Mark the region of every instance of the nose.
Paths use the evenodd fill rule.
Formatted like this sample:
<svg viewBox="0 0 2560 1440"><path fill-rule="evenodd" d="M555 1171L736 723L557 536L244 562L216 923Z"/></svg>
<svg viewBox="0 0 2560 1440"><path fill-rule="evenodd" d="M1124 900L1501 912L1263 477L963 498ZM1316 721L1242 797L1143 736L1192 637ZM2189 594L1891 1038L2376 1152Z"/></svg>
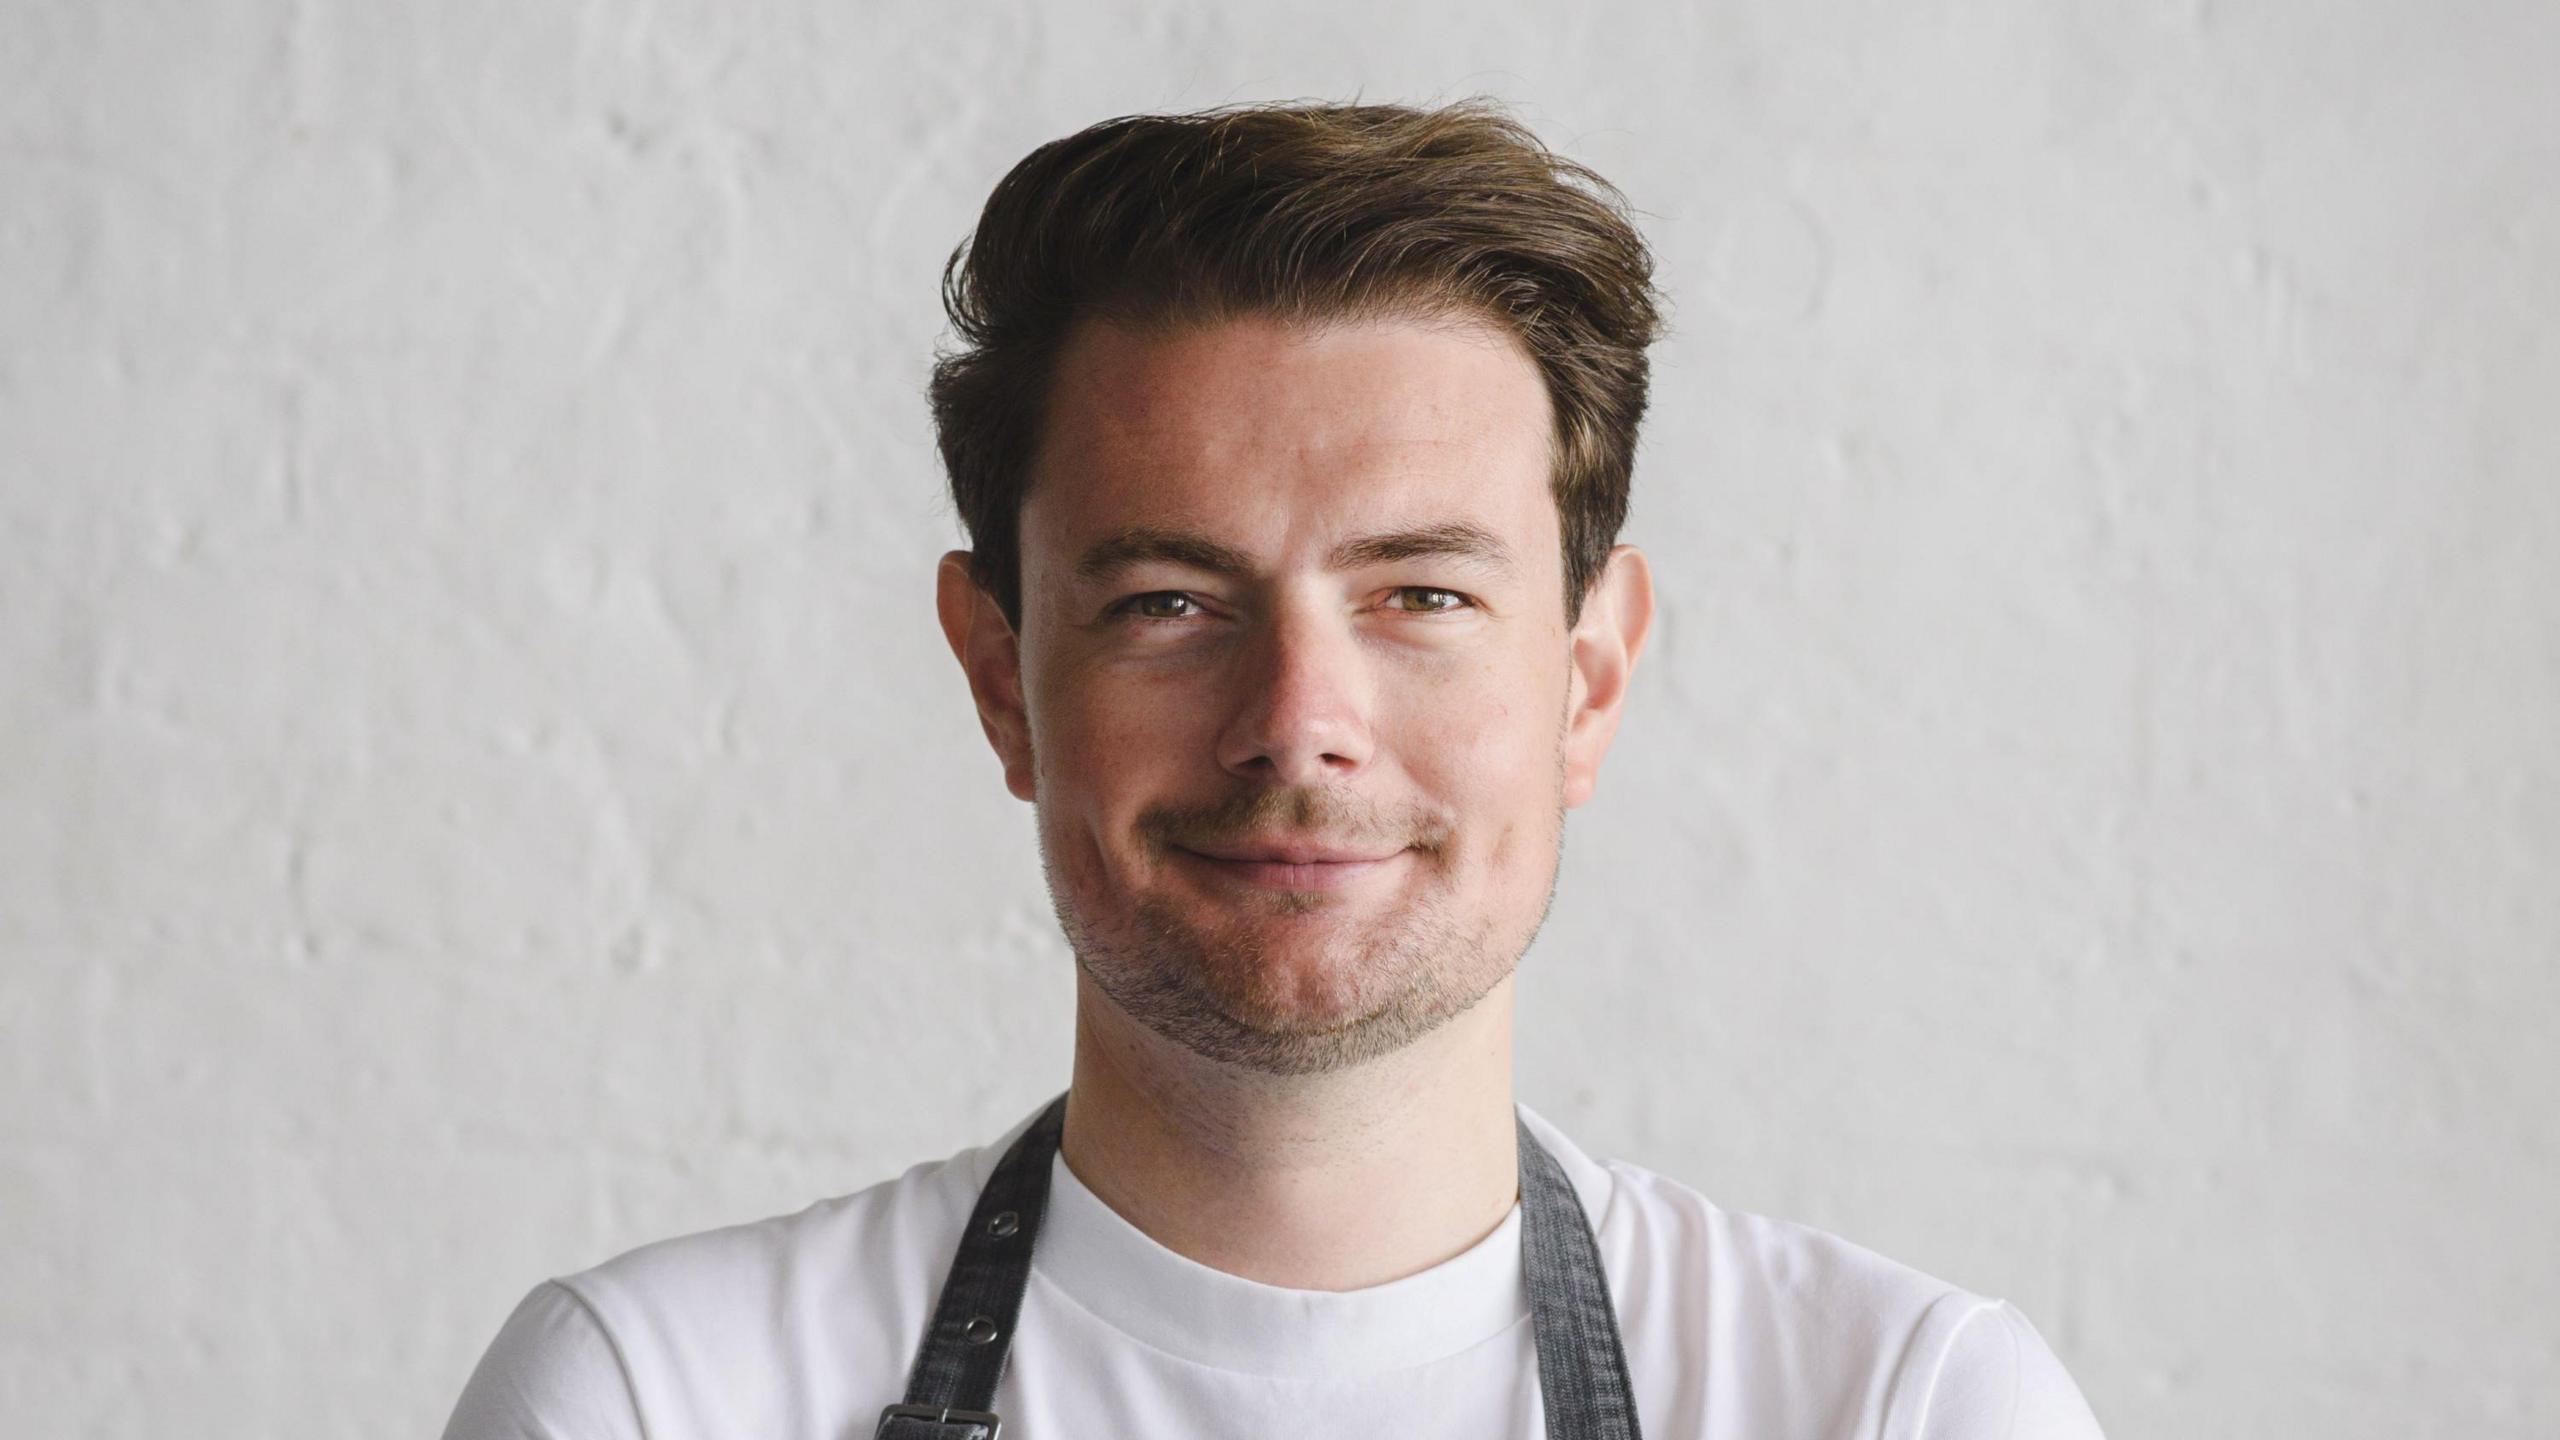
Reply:
<svg viewBox="0 0 2560 1440"><path fill-rule="evenodd" d="M1346 618L1315 613L1313 608L1281 605L1259 622L1235 652L1229 674L1231 697L1228 718L1218 740L1218 761L1231 773L1274 786L1317 787L1345 780L1366 764L1374 747L1368 717L1370 680L1358 640Z"/></svg>

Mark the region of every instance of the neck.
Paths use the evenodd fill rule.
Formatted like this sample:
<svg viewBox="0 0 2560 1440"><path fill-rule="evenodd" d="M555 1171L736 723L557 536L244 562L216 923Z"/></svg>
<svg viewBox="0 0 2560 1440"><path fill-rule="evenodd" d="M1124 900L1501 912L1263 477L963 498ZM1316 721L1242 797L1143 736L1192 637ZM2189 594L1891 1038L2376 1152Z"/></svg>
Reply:
<svg viewBox="0 0 2560 1440"><path fill-rule="evenodd" d="M1467 1011L1393 1054L1341 1072L1298 1077L1245 1072L1201 1057L1134 1022L1079 974L1076 1052L1060 1153L1075 1176L1119 1215L1168 1249L1212 1268L1269 1285L1318 1290L1355 1290L1419 1272L1463 1252L1499 1226L1517 1199L1518 1158L1511 1067L1512 982L1506 978Z"/></svg>

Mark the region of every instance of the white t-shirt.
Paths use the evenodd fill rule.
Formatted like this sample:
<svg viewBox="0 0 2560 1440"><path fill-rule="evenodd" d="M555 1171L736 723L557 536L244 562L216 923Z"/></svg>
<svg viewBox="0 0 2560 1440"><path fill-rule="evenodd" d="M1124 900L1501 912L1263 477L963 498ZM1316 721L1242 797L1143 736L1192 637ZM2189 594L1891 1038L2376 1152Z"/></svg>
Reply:
<svg viewBox="0 0 2560 1440"><path fill-rule="evenodd" d="M1259 1284L1184 1259L1121 1219L1059 1161L996 1407L1007 1440L1190 1440L1369 1435L1542 1438L1543 1414L1519 1251L1520 1210L1470 1249L1424 1272L1360 1291L1302 1291ZM994 1142L794 1214L662 1241L533 1289L508 1317L461 1394L444 1440L869 1440L883 1406L897 1401L968 1214L996 1161L1033 1115ZM2024 1315L1809 1227L1718 1208L1693 1191L1627 1162L1597 1163L1524 1105L1524 1120L1564 1167L1593 1223L1623 1336L1642 1433L1656 1440L2100 1440L2100 1430L2074 1383Z"/></svg>

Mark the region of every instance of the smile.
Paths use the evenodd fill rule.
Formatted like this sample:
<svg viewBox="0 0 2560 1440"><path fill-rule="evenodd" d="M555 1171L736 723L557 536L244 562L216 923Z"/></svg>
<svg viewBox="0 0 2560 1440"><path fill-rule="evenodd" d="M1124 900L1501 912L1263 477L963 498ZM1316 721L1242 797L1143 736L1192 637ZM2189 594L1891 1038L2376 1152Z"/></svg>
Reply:
<svg viewBox="0 0 2560 1440"><path fill-rule="evenodd" d="M1398 850L1377 856L1335 855L1244 854L1233 856L1214 855L1176 847L1176 853L1201 870L1229 881L1263 889L1306 891L1329 891L1347 888L1370 876L1384 872L1401 860L1405 852Z"/></svg>

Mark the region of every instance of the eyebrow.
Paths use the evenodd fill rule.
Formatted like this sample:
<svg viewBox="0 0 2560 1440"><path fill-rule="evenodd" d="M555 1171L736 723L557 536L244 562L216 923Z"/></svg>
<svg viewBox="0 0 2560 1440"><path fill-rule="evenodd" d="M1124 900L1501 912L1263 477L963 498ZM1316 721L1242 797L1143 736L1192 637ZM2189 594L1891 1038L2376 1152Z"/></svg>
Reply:
<svg viewBox="0 0 2560 1440"><path fill-rule="evenodd" d="M1418 558L1446 558L1464 562L1508 578L1517 568L1509 547L1492 532L1469 522L1444 522L1407 529L1354 537L1336 546L1328 558L1330 569L1345 570ZM1174 564L1225 577L1250 575L1254 564L1243 552L1193 533L1144 526L1126 527L1091 546L1075 566L1078 579L1090 583L1105 581L1137 565L1153 562Z"/></svg>

